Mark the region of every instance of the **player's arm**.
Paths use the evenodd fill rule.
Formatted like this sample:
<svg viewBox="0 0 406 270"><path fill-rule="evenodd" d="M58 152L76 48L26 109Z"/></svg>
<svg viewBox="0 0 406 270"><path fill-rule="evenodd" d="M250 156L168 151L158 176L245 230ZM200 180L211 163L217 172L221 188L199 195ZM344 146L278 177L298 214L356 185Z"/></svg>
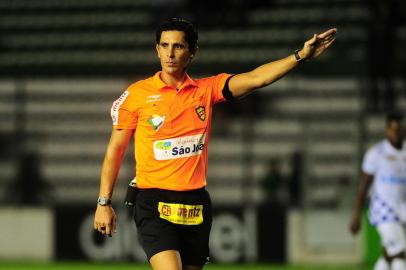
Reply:
<svg viewBox="0 0 406 270"><path fill-rule="evenodd" d="M241 97L248 94L256 89L264 87L276 81L281 78L291 70L299 63L293 54L285 58L262 65L249 72L238 74L232 77L229 82L229 90L235 98ZM312 38L305 42L303 47L299 52L300 59L307 60L316 58L319 56L328 48L333 44L338 29L334 28L326 31L320 34L315 34Z"/></svg>
<svg viewBox="0 0 406 270"><path fill-rule="evenodd" d="M351 233L355 234L359 231L361 223L361 215L362 209L370 187L373 181L374 176L369 174L363 173L361 182L360 182L355 202L352 218L350 224L350 229Z"/></svg>
<svg viewBox="0 0 406 270"><path fill-rule="evenodd" d="M109 143L107 148L102 167L101 174L99 197L105 197L111 199L113 193L114 187L125 152L133 134L134 130L119 130L113 129ZM94 229L111 236L111 232L115 232L116 228L116 215L111 205L102 206L98 204L95 215L94 224Z"/></svg>

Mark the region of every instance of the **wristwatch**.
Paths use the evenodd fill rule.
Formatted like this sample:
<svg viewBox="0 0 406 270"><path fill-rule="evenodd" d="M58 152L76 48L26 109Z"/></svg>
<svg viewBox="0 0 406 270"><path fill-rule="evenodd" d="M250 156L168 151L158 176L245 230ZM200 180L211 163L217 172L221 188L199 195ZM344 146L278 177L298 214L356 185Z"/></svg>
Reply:
<svg viewBox="0 0 406 270"><path fill-rule="evenodd" d="M104 196L102 196L98 198L97 203L101 206L106 206L111 204L111 199L108 198Z"/></svg>
<svg viewBox="0 0 406 270"><path fill-rule="evenodd" d="M294 56L295 58L298 63L303 63L307 60L305 59L300 57L299 53L300 49L298 49L294 51Z"/></svg>

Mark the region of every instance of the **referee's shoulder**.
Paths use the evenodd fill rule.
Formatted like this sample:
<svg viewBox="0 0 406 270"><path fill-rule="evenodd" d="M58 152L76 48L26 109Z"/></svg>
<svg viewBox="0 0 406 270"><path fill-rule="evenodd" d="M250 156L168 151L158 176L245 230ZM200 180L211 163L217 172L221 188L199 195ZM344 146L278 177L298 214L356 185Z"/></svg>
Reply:
<svg viewBox="0 0 406 270"><path fill-rule="evenodd" d="M226 73L217 73L219 74L209 75L208 75L196 78L194 76L193 81L197 84L202 84L217 80L224 76L231 76L230 74Z"/></svg>
<svg viewBox="0 0 406 270"><path fill-rule="evenodd" d="M152 86L153 84L153 78L151 77L145 79L141 79L132 83L128 86L127 91L132 92L139 91L139 90L144 88L148 86Z"/></svg>

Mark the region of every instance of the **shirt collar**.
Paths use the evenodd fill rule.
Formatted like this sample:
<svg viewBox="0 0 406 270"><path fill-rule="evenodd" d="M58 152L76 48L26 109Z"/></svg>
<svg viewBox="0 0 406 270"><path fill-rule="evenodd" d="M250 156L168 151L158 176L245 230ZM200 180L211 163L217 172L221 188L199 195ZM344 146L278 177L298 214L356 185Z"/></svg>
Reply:
<svg viewBox="0 0 406 270"><path fill-rule="evenodd" d="M158 71L153 77L153 81L155 86L160 90L164 88L169 87L165 82L164 83L160 77L161 71ZM197 86L196 82L187 74L186 73L185 79L183 83L180 87L179 90L181 90L191 86Z"/></svg>
<svg viewBox="0 0 406 270"><path fill-rule="evenodd" d="M393 146L388 139L385 139L384 141L386 149L387 149L391 152L394 153L398 153L404 149L404 143L406 142L403 142L403 146L402 149L398 149Z"/></svg>

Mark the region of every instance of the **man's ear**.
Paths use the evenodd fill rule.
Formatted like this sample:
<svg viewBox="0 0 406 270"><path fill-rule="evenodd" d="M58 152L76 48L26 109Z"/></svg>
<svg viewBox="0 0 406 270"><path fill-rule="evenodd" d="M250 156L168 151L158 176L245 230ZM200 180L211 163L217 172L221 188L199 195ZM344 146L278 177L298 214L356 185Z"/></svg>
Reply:
<svg viewBox="0 0 406 270"><path fill-rule="evenodd" d="M197 52L198 54L199 48L200 47L196 47L195 51L192 53L193 57L196 56Z"/></svg>
<svg viewBox="0 0 406 270"><path fill-rule="evenodd" d="M160 57L159 46L160 45L156 44L156 49L158 57L159 59Z"/></svg>
<svg viewBox="0 0 406 270"><path fill-rule="evenodd" d="M197 46L195 50L192 54L191 52L190 59L192 60L194 58L198 51L198 47Z"/></svg>

